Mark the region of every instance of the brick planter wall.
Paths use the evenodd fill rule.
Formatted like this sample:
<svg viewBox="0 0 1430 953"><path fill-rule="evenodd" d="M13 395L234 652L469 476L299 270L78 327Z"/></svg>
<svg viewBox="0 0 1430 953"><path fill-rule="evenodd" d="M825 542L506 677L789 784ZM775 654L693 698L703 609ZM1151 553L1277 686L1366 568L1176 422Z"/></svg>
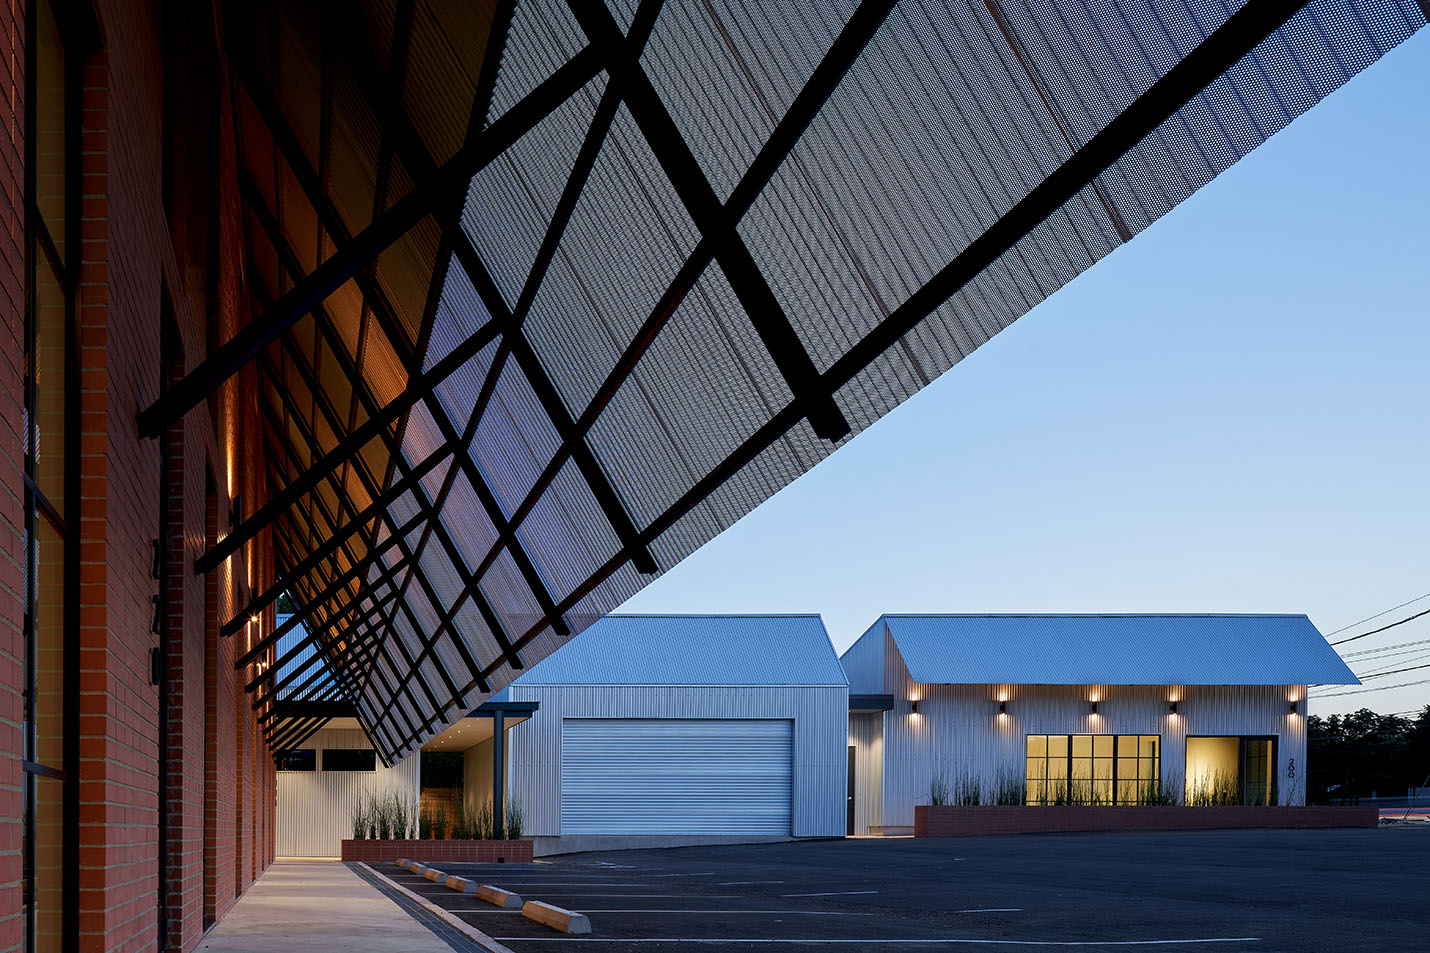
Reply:
<svg viewBox="0 0 1430 953"><path fill-rule="evenodd" d="M533 859L533 841L529 839L506 840L359 840L344 839L341 843L341 857L343 861L388 862L404 857L435 865L445 862L472 863L530 863Z"/></svg>
<svg viewBox="0 0 1430 953"><path fill-rule="evenodd" d="M914 829L915 837L945 837L995 834L1127 830L1173 830L1192 829L1376 827L1379 819L1376 807L1301 806L1291 807L1241 806L1199 807L1175 806L926 806L915 806Z"/></svg>

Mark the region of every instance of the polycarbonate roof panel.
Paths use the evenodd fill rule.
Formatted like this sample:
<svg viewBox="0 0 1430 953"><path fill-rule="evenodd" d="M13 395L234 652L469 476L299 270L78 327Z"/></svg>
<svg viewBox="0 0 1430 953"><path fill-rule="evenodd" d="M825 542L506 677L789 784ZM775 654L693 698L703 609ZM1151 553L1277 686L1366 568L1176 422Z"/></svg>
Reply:
<svg viewBox="0 0 1430 953"><path fill-rule="evenodd" d="M884 615L882 619L914 681L926 684L1286 685L1301 684L1360 684L1353 673L1305 615L1135 614L1101 615L955 615ZM883 637L878 623L867 637Z"/></svg>
<svg viewBox="0 0 1430 953"><path fill-rule="evenodd" d="M792 685L848 685L820 616L811 615L610 615L598 621L514 681L514 685Z"/></svg>
<svg viewBox="0 0 1430 953"><path fill-rule="evenodd" d="M1317 0L1290 14L1294 0L1014 0L861 2L723 0L515 1L510 23L489 26L502 48L481 49L490 13L477 11L467 46L432 29L458 14L415 0L411 30L373 14L356 31L325 30L320 12L288 11L278 32L289 58L336 38L336 80L314 86L323 64L304 64L302 96L330 87L330 129L262 130L272 116L311 125L314 102L263 109L265 70L245 71L241 151L254 165L283 152L282 204L270 168L256 167L247 198L260 233L263 208L311 200L313 188L331 193L278 224L279 235L317 236L326 255L436 173L455 142L477 145L514 124L524 132L463 173L467 187L422 219L420 242L407 235L333 300L346 367L330 364L331 342L314 371L321 387L274 379L327 447L394 400L405 400L392 454L381 436L368 441L360 493L336 502L327 481L295 502L282 523L288 565L321 550L319 564L291 588L313 598L347 568L391 602L355 624L336 595L315 637L366 646L346 667L369 727L394 756L412 749L727 527L1142 229L1426 22L1417 0ZM261 7L244 28L260 65L272 62L273 15ZM260 238L251 253L282 290L302 281ZM1177 88L1166 78L1231 43L1236 52ZM343 546L328 545L363 497L381 502ZM397 111L372 90L405 62ZM348 41L392 35L392 50L344 50ZM455 77L452 102L427 104L443 75ZM417 467L429 467L395 503L384 498ZM269 439L292 445L295 421L283 417ZM609 672L641 671L641 659L617 654ZM272 465L279 488L299 478L295 465ZM303 323L291 333L305 356L317 349ZM600 626L563 648L603 646ZM1128 133L1120 120L1145 113L1155 117ZM331 154L327 170L301 169L316 154ZM398 538L379 558L371 539ZM1283 679L1332 682L1341 672Z"/></svg>

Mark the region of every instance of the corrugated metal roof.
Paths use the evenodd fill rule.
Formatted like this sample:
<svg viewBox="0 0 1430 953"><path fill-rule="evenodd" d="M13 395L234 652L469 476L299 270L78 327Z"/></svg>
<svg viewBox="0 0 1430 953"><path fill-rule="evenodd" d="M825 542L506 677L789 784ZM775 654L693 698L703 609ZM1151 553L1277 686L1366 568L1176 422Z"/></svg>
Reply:
<svg viewBox="0 0 1430 953"><path fill-rule="evenodd" d="M952 614L948 615L886 615L882 617L914 681L926 684L1193 684L1208 685L1359 684L1355 676L1305 615L1170 614L1073 614L1027 615Z"/></svg>
<svg viewBox="0 0 1430 953"><path fill-rule="evenodd" d="M848 682L819 615L615 615L604 617L514 681L513 685L585 684L720 685L844 685Z"/></svg>

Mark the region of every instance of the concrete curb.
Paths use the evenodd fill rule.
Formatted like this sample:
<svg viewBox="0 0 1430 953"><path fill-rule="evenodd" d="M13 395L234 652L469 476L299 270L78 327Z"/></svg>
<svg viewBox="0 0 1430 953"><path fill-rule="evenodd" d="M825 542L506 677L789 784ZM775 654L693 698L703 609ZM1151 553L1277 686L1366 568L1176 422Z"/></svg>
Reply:
<svg viewBox="0 0 1430 953"><path fill-rule="evenodd" d="M523 917L568 934L591 934L591 925L586 915L555 906L541 901L527 901L522 908Z"/></svg>
<svg viewBox="0 0 1430 953"><path fill-rule="evenodd" d="M398 858L393 862L395 866L405 868L409 865L410 861L408 858Z"/></svg>
<svg viewBox="0 0 1430 953"><path fill-rule="evenodd" d="M490 885L479 885L475 891L477 897L498 907L505 909L517 909L523 907L523 902L521 897L515 893Z"/></svg>
<svg viewBox="0 0 1430 953"><path fill-rule="evenodd" d="M380 874L365 862L358 862L360 866L382 879L387 885L401 893L417 904L440 918L449 925L491 953L516 953L508 947L462 920L448 911L404 886Z"/></svg>
<svg viewBox="0 0 1430 953"><path fill-rule="evenodd" d="M426 880L434 882L440 882L445 880L447 875L441 871L429 867L424 870L422 875Z"/></svg>

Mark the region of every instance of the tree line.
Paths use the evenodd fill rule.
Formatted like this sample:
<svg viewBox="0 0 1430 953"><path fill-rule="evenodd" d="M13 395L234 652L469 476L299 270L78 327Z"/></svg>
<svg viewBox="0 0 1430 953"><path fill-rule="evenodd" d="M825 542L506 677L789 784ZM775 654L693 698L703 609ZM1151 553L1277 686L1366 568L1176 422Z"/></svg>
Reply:
<svg viewBox="0 0 1430 953"><path fill-rule="evenodd" d="M1413 719L1398 715L1384 715L1365 709L1344 715L1312 716L1307 718L1308 752L1307 803L1326 803L1347 798L1386 797L1405 797L1408 788L1425 785L1430 771L1430 704Z"/></svg>

